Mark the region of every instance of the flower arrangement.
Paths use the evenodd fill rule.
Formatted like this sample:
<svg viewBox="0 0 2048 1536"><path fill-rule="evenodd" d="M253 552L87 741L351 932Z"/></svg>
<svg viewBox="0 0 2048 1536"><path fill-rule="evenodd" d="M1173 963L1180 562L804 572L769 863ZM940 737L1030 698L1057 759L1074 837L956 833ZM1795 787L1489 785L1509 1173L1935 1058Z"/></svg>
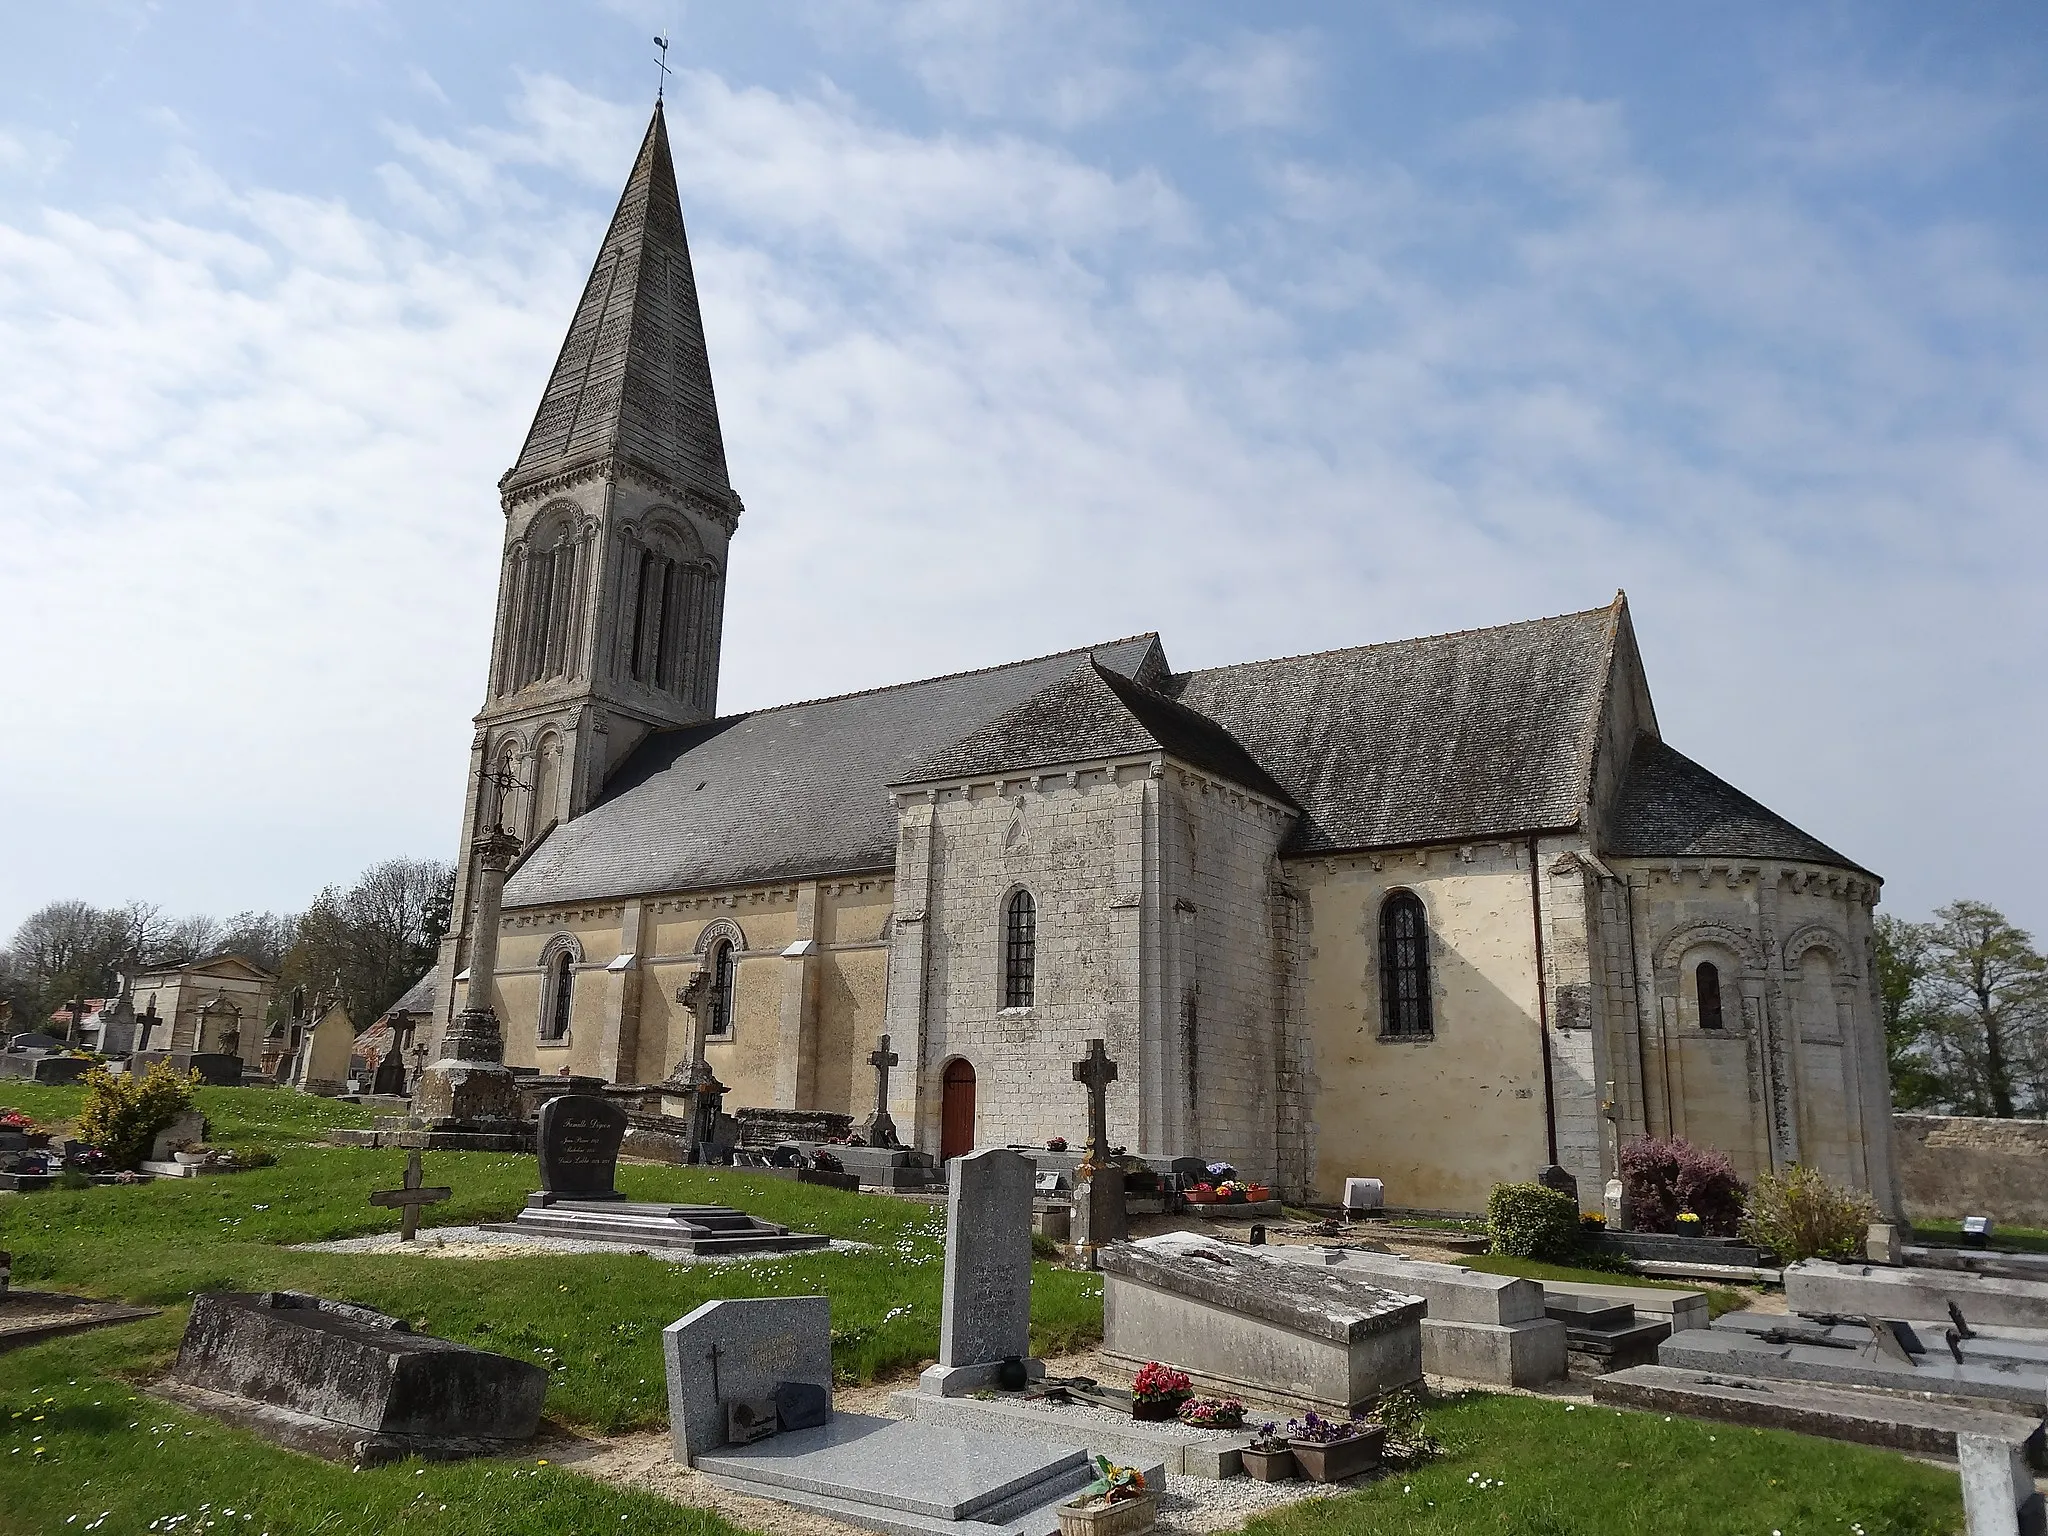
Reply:
<svg viewBox="0 0 2048 1536"><path fill-rule="evenodd" d="M1079 1501L1091 1504L1114 1504L1136 1499L1148 1492L1144 1474L1136 1468L1115 1465L1105 1456L1098 1455L1093 1459L1097 1477L1079 1492Z"/></svg>
<svg viewBox="0 0 2048 1536"><path fill-rule="evenodd" d="M1212 1182L1232 1181L1237 1178L1238 1172L1233 1165L1221 1161L1208 1164L1206 1170Z"/></svg>
<svg viewBox="0 0 2048 1536"><path fill-rule="evenodd" d="M32 1133L36 1129L35 1124L26 1114L15 1110L0 1111L0 1131L24 1134Z"/></svg>
<svg viewBox="0 0 2048 1536"><path fill-rule="evenodd" d="M1048 1139L1045 1144L1047 1150L1058 1153L1068 1151L1068 1140L1062 1136L1055 1136Z"/></svg>
<svg viewBox="0 0 2048 1536"><path fill-rule="evenodd" d="M1180 1404L1177 1416L1179 1421L1192 1427L1218 1429L1238 1429L1244 1424L1245 1412L1242 1402L1233 1398L1191 1397Z"/></svg>
<svg viewBox="0 0 2048 1536"><path fill-rule="evenodd" d="M1589 1234L1596 1235L1605 1232L1607 1221L1605 1212L1581 1212L1580 1220L1581 1228Z"/></svg>
<svg viewBox="0 0 2048 1536"><path fill-rule="evenodd" d="M1251 1443L1253 1449L1269 1454L1273 1454L1288 1450L1290 1442L1288 1435L1280 1432L1280 1426L1274 1421L1267 1421L1258 1428Z"/></svg>
<svg viewBox="0 0 2048 1536"><path fill-rule="evenodd" d="M1225 1202L1240 1202L1246 1200L1246 1185L1234 1179L1226 1179L1216 1185L1214 1192L1218 1199Z"/></svg>
<svg viewBox="0 0 2048 1536"><path fill-rule="evenodd" d="M1311 1410L1301 1420L1289 1420L1287 1438L1291 1444L1325 1445L1353 1438L1362 1432L1364 1426L1356 1419L1340 1420L1319 1415Z"/></svg>
<svg viewBox="0 0 2048 1536"><path fill-rule="evenodd" d="M1676 1218L1677 1231L1685 1235L1697 1235L1702 1229L1701 1217L1696 1213L1689 1210L1679 1212Z"/></svg>
<svg viewBox="0 0 2048 1536"><path fill-rule="evenodd" d="M1142 1402L1180 1401L1191 1395L1191 1380L1187 1374L1155 1362L1148 1362L1136 1376L1133 1386L1133 1399Z"/></svg>

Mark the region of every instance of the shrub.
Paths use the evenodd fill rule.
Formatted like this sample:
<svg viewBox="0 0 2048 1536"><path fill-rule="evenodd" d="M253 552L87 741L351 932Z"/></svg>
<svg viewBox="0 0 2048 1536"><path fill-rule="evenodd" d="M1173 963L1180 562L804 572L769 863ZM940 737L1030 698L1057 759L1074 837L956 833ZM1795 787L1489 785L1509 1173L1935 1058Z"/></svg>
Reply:
<svg viewBox="0 0 2048 1536"><path fill-rule="evenodd" d="M146 1157L157 1134L169 1126L176 1117L193 1106L192 1086L198 1081L196 1073L179 1074L167 1061L159 1060L139 1079L132 1073L117 1077L103 1068L95 1068L85 1075L86 1099L77 1121L78 1138L101 1150L115 1169L132 1170Z"/></svg>
<svg viewBox="0 0 2048 1536"><path fill-rule="evenodd" d="M273 1166L277 1161L276 1154L267 1147L252 1145L238 1145L228 1149L232 1155L235 1168L244 1170Z"/></svg>
<svg viewBox="0 0 2048 1536"><path fill-rule="evenodd" d="M1741 1236L1788 1264L1809 1258L1852 1259L1860 1254L1869 1223L1882 1219L1872 1199L1862 1192L1835 1185L1817 1170L1794 1164L1781 1175L1762 1174L1749 1198L1748 1211L1741 1224Z"/></svg>
<svg viewBox="0 0 2048 1536"><path fill-rule="evenodd" d="M1569 1194L1534 1183L1496 1184L1488 1198L1488 1228L1494 1253L1570 1264L1579 1259L1582 1243L1578 1204Z"/></svg>
<svg viewBox="0 0 2048 1536"><path fill-rule="evenodd" d="M1725 1152L1693 1145L1681 1138L1652 1138L1636 1141L1623 1149L1619 1163L1629 1224L1640 1230L1667 1233L1679 1230L1678 1216L1686 1210L1696 1214L1708 1235L1735 1236L1742 1217L1745 1188Z"/></svg>
<svg viewBox="0 0 2048 1536"><path fill-rule="evenodd" d="M1034 1230L1030 1236L1033 1258L1048 1262L1057 1262L1063 1257L1060 1245L1051 1237L1043 1232Z"/></svg>

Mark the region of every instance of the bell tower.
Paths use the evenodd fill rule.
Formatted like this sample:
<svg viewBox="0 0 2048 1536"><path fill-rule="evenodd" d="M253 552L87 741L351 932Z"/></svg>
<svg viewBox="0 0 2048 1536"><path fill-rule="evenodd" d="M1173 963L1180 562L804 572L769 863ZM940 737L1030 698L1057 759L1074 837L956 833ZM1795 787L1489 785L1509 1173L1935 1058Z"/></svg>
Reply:
<svg viewBox="0 0 2048 1536"><path fill-rule="evenodd" d="M612 769L652 730L710 720L716 707L727 550L743 508L729 481L700 311L662 108L658 102L518 457L499 483L505 528L493 647L484 702L475 723L452 922L437 971L436 1023L451 1019L471 921L474 844L500 827L526 848L592 806Z"/></svg>

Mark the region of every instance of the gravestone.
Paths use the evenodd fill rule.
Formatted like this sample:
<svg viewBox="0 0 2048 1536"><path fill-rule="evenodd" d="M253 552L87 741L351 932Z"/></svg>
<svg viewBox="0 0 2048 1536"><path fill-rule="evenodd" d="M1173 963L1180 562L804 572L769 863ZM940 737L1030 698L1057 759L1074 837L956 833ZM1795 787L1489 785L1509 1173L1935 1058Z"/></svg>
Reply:
<svg viewBox="0 0 2048 1536"><path fill-rule="evenodd" d="M815 1418L815 1395L788 1391L793 1386L824 1391L827 1417L832 1377L829 1298L814 1296L714 1300L701 1305L662 1331L674 1459L687 1465L728 1443L727 1404L779 1397L797 1408L808 1395L811 1418Z"/></svg>
<svg viewBox="0 0 2048 1536"><path fill-rule="evenodd" d="M442 1202L450 1198L453 1191L448 1187L428 1187L423 1184L422 1155L417 1148L409 1151L401 1188L393 1191L373 1191L369 1198L372 1205L401 1208L400 1241L412 1242L416 1235L419 1211L423 1206Z"/></svg>
<svg viewBox="0 0 2048 1536"><path fill-rule="evenodd" d="M1043 1365L1028 1359L1031 1287L1031 1222L1035 1167L1029 1158L1006 1148L990 1148L954 1159L949 1193L939 1363L924 1370L919 1390L946 1396L963 1395L992 1385L1005 1360L1024 1360L1027 1372L1042 1375Z"/></svg>
<svg viewBox="0 0 2048 1536"><path fill-rule="evenodd" d="M537 1430L548 1374L535 1365L412 1332L406 1322L364 1308L297 1293L202 1293L195 1302L172 1375L156 1389L168 1398L313 1454L370 1466L412 1455L433 1458L503 1453Z"/></svg>
<svg viewBox="0 0 2048 1536"><path fill-rule="evenodd" d="M155 1135L149 1156L149 1161L163 1163L171 1161L175 1153L203 1142L206 1128L205 1117L197 1110L179 1111L170 1124Z"/></svg>
<svg viewBox="0 0 2048 1536"><path fill-rule="evenodd" d="M2041 1536L2048 1527L2048 1516L2022 1448L2001 1437L1965 1433L1957 1435L1957 1452L1968 1536Z"/></svg>
<svg viewBox="0 0 2048 1536"><path fill-rule="evenodd" d="M869 1147L894 1149L900 1145L899 1135L888 1110L889 1096L889 1069L899 1063L899 1056L891 1047L890 1035L884 1034L879 1037L876 1050L868 1055L867 1061L876 1071L876 1109L861 1128L861 1135Z"/></svg>
<svg viewBox="0 0 2048 1536"><path fill-rule="evenodd" d="M1072 1241L1086 1267L1095 1268L1097 1251L1106 1244L1123 1240L1129 1234L1126 1216L1124 1169L1107 1155L1106 1098L1108 1085L1118 1077L1118 1064L1107 1055L1103 1039L1090 1039L1086 1055L1072 1066L1072 1078L1087 1090L1089 1132L1083 1161L1076 1170L1072 1195Z"/></svg>
<svg viewBox="0 0 2048 1536"><path fill-rule="evenodd" d="M542 1192L558 1199L585 1201L622 1199L615 1187L616 1162L628 1123L628 1114L621 1106L594 1095L570 1093L556 1096L544 1103L539 1113L536 1143Z"/></svg>

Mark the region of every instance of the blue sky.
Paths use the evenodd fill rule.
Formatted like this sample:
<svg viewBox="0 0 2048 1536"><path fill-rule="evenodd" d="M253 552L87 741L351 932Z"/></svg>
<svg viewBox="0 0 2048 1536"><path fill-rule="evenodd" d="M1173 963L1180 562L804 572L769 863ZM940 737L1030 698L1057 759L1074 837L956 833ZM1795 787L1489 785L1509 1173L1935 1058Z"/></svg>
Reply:
<svg viewBox="0 0 2048 1536"><path fill-rule="evenodd" d="M0 776L11 812L0 857L0 935L46 898L149 899L178 912L292 907L383 855L451 855L495 589L496 500L647 115L655 30L675 35L669 114L735 482L748 507L733 553L722 706L732 710L957 669L1156 628L1182 668L1515 620L1630 596L1666 738L1888 879L1886 908L1911 916L1969 893L2048 933L2041 798L2048 555L2047 21L2037 5L1616 6L951 4L5 4L0 18L0 588Z"/></svg>

